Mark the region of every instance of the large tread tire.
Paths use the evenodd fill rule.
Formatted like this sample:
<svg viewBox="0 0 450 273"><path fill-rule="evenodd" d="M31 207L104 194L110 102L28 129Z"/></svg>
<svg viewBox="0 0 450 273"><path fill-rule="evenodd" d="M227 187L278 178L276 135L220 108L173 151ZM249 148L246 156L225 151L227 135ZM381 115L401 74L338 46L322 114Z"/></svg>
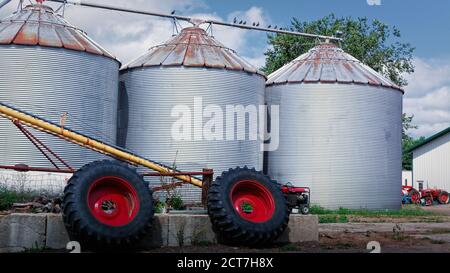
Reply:
<svg viewBox="0 0 450 273"><path fill-rule="evenodd" d="M104 160L90 163L84 166L74 174L68 183L64 191L63 206L63 219L66 227L71 237L76 240L80 241L83 247L95 249L100 248L104 250L108 250L126 249L131 247L146 235L151 228L154 214L151 189L150 191L148 185L139 174L124 163L117 161ZM134 190L139 201L139 206L135 215L127 224L119 226L108 225L98 220L94 215L88 204L88 193L93 183L98 179L109 176L119 177L124 180Z"/></svg>
<svg viewBox="0 0 450 273"><path fill-rule="evenodd" d="M413 189L411 189L408 193L411 199L411 203L416 204L420 204L420 194L417 190Z"/></svg>
<svg viewBox="0 0 450 273"><path fill-rule="evenodd" d="M265 246L271 243L281 235L288 225L290 211L286 197L282 192L280 185L261 172L246 167L242 168L238 167L224 172L211 184L208 193L207 201L209 214L213 228L217 235L220 243L235 245L255 247ZM275 206L273 215L265 221L256 223L243 218L234 207L232 199L230 195L234 185L243 180L249 180L256 181L271 193Z"/></svg>
<svg viewBox="0 0 450 273"><path fill-rule="evenodd" d="M448 204L449 202L449 196L448 192L444 191L441 191L438 196L438 200L439 204Z"/></svg>

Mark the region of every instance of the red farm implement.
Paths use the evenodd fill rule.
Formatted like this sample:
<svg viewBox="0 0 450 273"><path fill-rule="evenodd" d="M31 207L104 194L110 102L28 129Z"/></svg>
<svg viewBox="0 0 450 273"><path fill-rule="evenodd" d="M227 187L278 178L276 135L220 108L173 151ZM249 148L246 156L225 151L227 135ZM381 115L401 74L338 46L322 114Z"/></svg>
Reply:
<svg viewBox="0 0 450 273"><path fill-rule="evenodd" d="M21 165L0 167L20 171L38 171L68 173L73 173L64 191L63 206L63 219L69 233L76 239L87 245L109 247L128 245L140 240L151 228L154 215L152 191L164 190L162 187L150 189L143 176L170 176L180 181L167 186L175 187L188 183L203 189L203 202L207 208L215 233L226 243L242 245L260 245L272 242L282 233L287 226L292 208L299 208L302 213L307 213L309 208L309 189L282 185L260 172L246 167L237 167L224 172L213 181L212 170L205 169L201 172L183 172L137 155L125 149L105 143L0 102L0 116L7 118L27 137L56 168L37 168ZM30 127L111 157L115 159L88 163L78 170L74 170L60 157L40 141L26 127ZM129 165L145 167L157 172L151 173L139 173Z"/></svg>
<svg viewBox="0 0 450 273"><path fill-rule="evenodd" d="M449 204L449 194L447 191L440 189L424 189L419 191L411 186L402 186L403 203L421 204L427 206L431 206L436 202L440 204Z"/></svg>

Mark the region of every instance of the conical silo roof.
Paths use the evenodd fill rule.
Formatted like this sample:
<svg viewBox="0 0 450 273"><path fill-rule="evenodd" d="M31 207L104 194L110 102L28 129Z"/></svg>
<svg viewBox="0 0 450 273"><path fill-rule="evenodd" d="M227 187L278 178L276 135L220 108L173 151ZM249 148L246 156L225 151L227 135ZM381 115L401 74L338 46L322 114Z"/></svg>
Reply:
<svg viewBox="0 0 450 273"><path fill-rule="evenodd" d="M263 72L260 71L242 58L233 50L226 47L211 36L202 28L194 27L189 27L184 29L177 35L163 44L151 48L144 54L123 67L122 70L131 68L161 66L173 66L196 67L216 68L229 70L242 71L259 74L264 76Z"/></svg>
<svg viewBox="0 0 450 273"><path fill-rule="evenodd" d="M0 45L16 45L39 46L61 48L86 52L97 55L100 55L116 59L113 55L99 45L89 37L86 33L70 24L61 16L55 13L52 8L41 4L29 5L19 11L14 13L8 17L0 20Z"/></svg>
<svg viewBox="0 0 450 273"><path fill-rule="evenodd" d="M289 83L346 83L365 84L375 86L380 86L403 91L400 87L371 68L344 51L336 45L329 43L318 45L270 75L268 77L267 85L273 85Z"/></svg>

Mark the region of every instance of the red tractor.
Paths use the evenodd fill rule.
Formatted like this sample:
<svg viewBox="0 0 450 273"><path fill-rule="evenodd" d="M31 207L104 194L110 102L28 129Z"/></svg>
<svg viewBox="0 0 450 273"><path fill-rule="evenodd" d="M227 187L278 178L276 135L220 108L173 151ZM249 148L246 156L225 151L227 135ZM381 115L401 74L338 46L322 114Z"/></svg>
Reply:
<svg viewBox="0 0 450 273"><path fill-rule="evenodd" d="M288 202L288 206L292 212L292 209L297 209L301 212L300 213L305 215L309 214L310 202L310 188L306 187L294 187L290 184L286 185L281 186L282 193L284 193Z"/></svg>
<svg viewBox="0 0 450 273"><path fill-rule="evenodd" d="M432 206L435 200L440 204L449 204L449 193L441 189L424 189L419 191L411 186L402 186L403 203L421 204L427 206Z"/></svg>
<svg viewBox="0 0 450 273"><path fill-rule="evenodd" d="M405 201L403 202L405 203L420 204L421 197L420 193L416 189L411 186L402 186L402 196L403 196Z"/></svg>
<svg viewBox="0 0 450 273"><path fill-rule="evenodd" d="M440 204L448 204L449 202L449 193L446 191L439 189L425 189L420 191L421 197L425 205L429 206L433 204L434 201L436 201Z"/></svg>

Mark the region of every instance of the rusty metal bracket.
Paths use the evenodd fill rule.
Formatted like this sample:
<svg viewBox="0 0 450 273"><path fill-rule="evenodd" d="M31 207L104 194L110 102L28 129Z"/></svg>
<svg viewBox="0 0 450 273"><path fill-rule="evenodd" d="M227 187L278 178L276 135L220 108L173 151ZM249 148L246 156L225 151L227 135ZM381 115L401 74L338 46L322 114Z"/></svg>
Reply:
<svg viewBox="0 0 450 273"><path fill-rule="evenodd" d="M213 180L213 170L211 169L203 169L203 171L205 174L204 176L203 174L202 193L202 204L206 209L207 207L207 198L209 189Z"/></svg>
<svg viewBox="0 0 450 273"><path fill-rule="evenodd" d="M61 170L61 169L55 161L57 160L58 161L65 166L68 170L73 172L75 170L57 154L35 136L27 129L17 120L14 120L13 123L28 139L46 158L57 170ZM50 157L53 156L54 158Z"/></svg>

